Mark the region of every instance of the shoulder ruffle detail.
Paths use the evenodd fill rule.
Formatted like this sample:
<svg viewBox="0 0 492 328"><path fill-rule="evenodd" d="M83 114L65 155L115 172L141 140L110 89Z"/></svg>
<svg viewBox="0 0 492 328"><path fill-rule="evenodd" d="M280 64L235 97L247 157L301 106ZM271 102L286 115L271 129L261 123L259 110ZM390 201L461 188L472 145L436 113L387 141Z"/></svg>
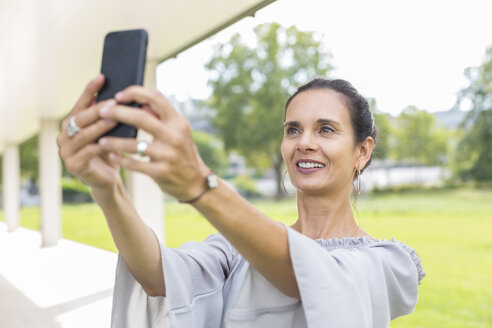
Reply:
<svg viewBox="0 0 492 328"><path fill-rule="evenodd" d="M368 236L360 236L358 237L345 237L339 238L319 239L315 239L316 242L329 251L340 248L350 249L364 247L372 243L376 243Z"/></svg>
<svg viewBox="0 0 492 328"><path fill-rule="evenodd" d="M427 274L423 271L423 267L421 261L421 260L417 255L415 249L407 245L403 242L396 240L392 237L389 242L395 243L402 247L404 250L410 254L413 261L417 269L418 273L418 285L422 284L421 283L421 281L426 275ZM388 241L384 239L383 239L382 241Z"/></svg>
<svg viewBox="0 0 492 328"><path fill-rule="evenodd" d="M371 240L370 236L360 236L358 237L344 237L340 238L320 239L314 239L317 243L327 250L330 251L340 248L349 249L355 249L372 245L377 245L383 243L395 243L404 249L408 253L409 253L417 269L418 273L418 284L420 285L422 279L427 275L423 270L421 259L417 255L414 249L407 245L403 242L396 240L392 237L389 241L385 239L379 239L376 241Z"/></svg>

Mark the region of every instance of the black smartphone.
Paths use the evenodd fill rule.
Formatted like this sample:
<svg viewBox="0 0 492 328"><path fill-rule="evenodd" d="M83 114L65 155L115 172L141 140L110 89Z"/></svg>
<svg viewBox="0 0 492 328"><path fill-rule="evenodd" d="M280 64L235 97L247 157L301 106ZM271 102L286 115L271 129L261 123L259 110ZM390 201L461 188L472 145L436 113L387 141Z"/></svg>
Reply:
<svg viewBox="0 0 492 328"><path fill-rule="evenodd" d="M97 102L112 98L118 92L131 85L142 85L144 76L146 57L146 52L148 40L148 35L146 31L142 29L110 32L106 36L104 42L104 46L101 69L101 73L105 76L105 81L103 86L97 96ZM135 138L137 134L137 127L121 123L113 129L105 134L105 136L110 136L130 138ZM136 103L130 103L125 105L136 107L141 107Z"/></svg>

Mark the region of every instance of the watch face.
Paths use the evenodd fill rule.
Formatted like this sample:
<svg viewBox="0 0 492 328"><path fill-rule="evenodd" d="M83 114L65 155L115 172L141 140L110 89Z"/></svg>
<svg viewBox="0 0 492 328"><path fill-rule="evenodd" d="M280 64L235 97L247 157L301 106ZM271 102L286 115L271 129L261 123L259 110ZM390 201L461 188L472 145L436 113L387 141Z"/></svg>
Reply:
<svg viewBox="0 0 492 328"><path fill-rule="evenodd" d="M214 188L218 187L218 177L214 174L210 174L212 175L207 176L208 184L209 188L213 189Z"/></svg>

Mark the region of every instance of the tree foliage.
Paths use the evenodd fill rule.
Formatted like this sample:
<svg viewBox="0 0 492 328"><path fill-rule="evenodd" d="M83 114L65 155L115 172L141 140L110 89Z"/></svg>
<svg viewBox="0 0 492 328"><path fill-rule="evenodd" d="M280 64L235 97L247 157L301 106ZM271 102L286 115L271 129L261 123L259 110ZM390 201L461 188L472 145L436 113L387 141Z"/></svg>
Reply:
<svg viewBox="0 0 492 328"><path fill-rule="evenodd" d="M261 169L274 167L276 174L278 195L282 193L280 185L282 162L280 148L283 132L284 104L289 95L295 91L298 86L317 76L326 76L332 68L329 62L331 55L325 50L318 34L300 31L293 27L285 28L276 23L259 25L255 28L256 42L254 46L246 44L238 34L233 35L228 43L217 45L213 56L205 67L214 74L209 83L214 91L206 105L217 110L213 123L224 142L227 151L234 150L245 157L249 165Z"/></svg>
<svg viewBox="0 0 492 328"><path fill-rule="evenodd" d="M414 106L407 106L397 118L396 126L393 133L396 139L396 145L394 148L394 154L396 159L424 165L441 165L446 162L447 148L447 131L437 128L435 122L435 117L431 114Z"/></svg>
<svg viewBox="0 0 492 328"><path fill-rule="evenodd" d="M488 182L492 181L492 45L487 50L482 64L478 67L473 67L465 69L465 76L469 81L469 85L460 91L458 98L457 107L461 107L465 102L469 104L470 110L461 127L463 130L463 136L458 145L455 158L456 160L456 173L464 180L471 180L481 182Z"/></svg>
<svg viewBox="0 0 492 328"><path fill-rule="evenodd" d="M31 179L36 182L39 178L39 171L38 140L38 134L20 144L19 147L19 158L20 172L21 178L27 178ZM3 153L0 157L0 186L2 186L3 178Z"/></svg>
<svg viewBox="0 0 492 328"><path fill-rule="evenodd" d="M374 117L374 122L376 126L377 135L376 138L377 142L372 157L375 159L385 159L389 157L390 153L390 145L391 129L390 116L386 113L381 112L377 107L376 101L373 97L369 99L369 104Z"/></svg>
<svg viewBox="0 0 492 328"><path fill-rule="evenodd" d="M33 181L38 181L39 173L39 162L38 147L39 139L37 134L25 141L19 146L19 155L21 175L23 177L33 179Z"/></svg>
<svg viewBox="0 0 492 328"><path fill-rule="evenodd" d="M227 166L227 158L226 154L224 150L223 142L216 137L206 132L200 131L193 131L193 138L200 154L202 158L209 168L215 172L220 175L224 174Z"/></svg>
<svg viewBox="0 0 492 328"><path fill-rule="evenodd" d="M0 189L1 187L3 191L3 154L1 154L0 157Z"/></svg>

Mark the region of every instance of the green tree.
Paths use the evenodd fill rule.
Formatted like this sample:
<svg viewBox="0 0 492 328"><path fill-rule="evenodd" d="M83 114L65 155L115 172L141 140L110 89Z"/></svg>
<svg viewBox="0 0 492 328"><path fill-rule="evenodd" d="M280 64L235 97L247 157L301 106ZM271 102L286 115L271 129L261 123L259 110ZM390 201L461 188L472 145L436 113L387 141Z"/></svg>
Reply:
<svg viewBox="0 0 492 328"><path fill-rule="evenodd" d="M39 172L38 167L39 160L38 159L38 136L36 135L19 145L19 150L20 172L22 178L31 178L35 181L38 181ZM2 186L2 182L3 176L2 172L3 170L3 155L0 155L0 186Z"/></svg>
<svg viewBox="0 0 492 328"><path fill-rule="evenodd" d="M220 175L224 174L228 163L226 154L224 149L223 142L219 139L211 134L201 131L193 131L192 133L199 152L202 158L207 165L215 172Z"/></svg>
<svg viewBox="0 0 492 328"><path fill-rule="evenodd" d="M389 157L390 151L391 126L389 114L380 111L377 107L376 101L373 97L369 99L369 104L374 117L374 121L376 126L377 132L377 143L373 154L373 158L378 159L384 159Z"/></svg>
<svg viewBox="0 0 492 328"><path fill-rule="evenodd" d="M470 84L459 92L456 108L461 108L466 102L471 109L465 119L461 126L463 130L463 135L457 146L455 157L455 173L464 180L471 180L479 182L492 182L492 72L492 45L487 50L482 64L478 67L470 67L465 70L465 75Z"/></svg>
<svg viewBox="0 0 492 328"><path fill-rule="evenodd" d="M440 165L446 163L447 146L447 133L445 130L436 128L435 117L431 114L414 106L407 106L398 117L396 126L394 130L394 134L396 138L396 146L394 149L394 155L397 160L405 160L416 164L433 165Z"/></svg>
<svg viewBox="0 0 492 328"><path fill-rule="evenodd" d="M213 123L224 142L227 151L234 150L245 157L249 165L258 169L275 168L278 198L282 195L281 180L283 162L280 151L280 145L283 133L284 105L287 98L300 85L317 76L326 76L332 67L329 63L331 56L324 48L319 36L311 32L302 32L293 27L285 28L276 23L258 25L254 30L256 37L256 46L246 45L238 34L233 35L228 43L217 45L213 56L205 67L213 73L213 77L208 81L214 92L206 104L217 111Z"/></svg>
<svg viewBox="0 0 492 328"><path fill-rule="evenodd" d="M3 190L3 154L0 154L0 189Z"/></svg>
<svg viewBox="0 0 492 328"><path fill-rule="evenodd" d="M31 178L35 181L38 181L39 174L39 170L38 141L39 139L37 134L25 141L19 146L19 156L20 164L21 176L27 178Z"/></svg>

